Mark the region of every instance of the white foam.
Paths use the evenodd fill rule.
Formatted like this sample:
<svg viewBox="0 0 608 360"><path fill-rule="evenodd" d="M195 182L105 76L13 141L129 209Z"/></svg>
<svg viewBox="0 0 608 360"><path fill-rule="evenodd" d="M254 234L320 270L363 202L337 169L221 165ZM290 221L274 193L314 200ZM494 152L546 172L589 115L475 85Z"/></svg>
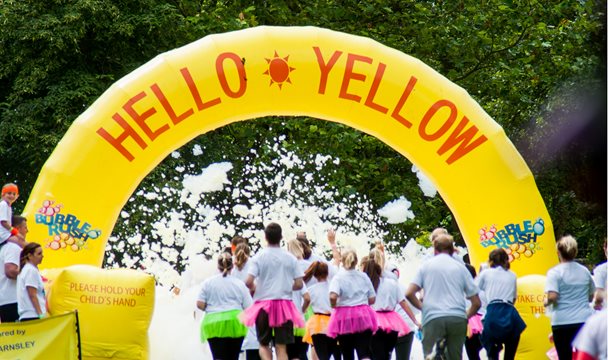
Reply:
<svg viewBox="0 0 608 360"><path fill-rule="evenodd" d="M435 186L429 178L419 169L414 165L412 165L412 170L416 175L419 181L418 185L421 190L425 196L430 197L435 197L437 194L437 190Z"/></svg>
<svg viewBox="0 0 608 360"><path fill-rule="evenodd" d="M411 202L403 196L386 204L382 208L378 210L378 214L385 218L387 223L391 224L395 224L402 223L406 221L415 217L414 213L410 210Z"/></svg>
<svg viewBox="0 0 608 360"><path fill-rule="evenodd" d="M331 254L326 238L328 229L336 228L338 246L354 248L360 257L367 254L376 240L384 238L386 234L381 225L385 223L399 223L414 217L410 202L403 197L386 204L379 212L365 196L355 193L340 199L338 190L327 185L328 181L320 177L320 171L326 166L334 167L340 165L340 159L320 154L304 158L279 146L284 139L278 138L267 147L277 153L269 162L262 162L257 150L251 150L240 174L232 174L233 165L229 162L214 163L198 171L191 165L179 167L182 172L174 178L183 188L167 185L162 188L140 189L129 201L122 217L125 222L137 218L128 225L131 233L112 237L108 244L106 262L108 267L127 267L142 268L154 275L158 283L153 321L150 330L150 359L204 359L211 358L207 345L199 344L199 329L202 313L196 309L196 298L201 282L215 272L215 258L240 228L240 235L248 238L254 249L263 245L263 226L273 220L282 225L284 240L295 238L296 232L305 231L313 243L317 254ZM409 241L406 246L398 251L399 255L389 255L388 259L400 268L402 282L409 283L419 266L424 250L414 241ZM143 224L151 224L151 235L143 235L139 230ZM179 205L167 210L161 210L158 205L176 201ZM195 145L192 153L199 156L203 150ZM180 296L170 292L175 286L181 289ZM179 152L173 152L172 157L179 158ZM181 275L176 268L185 268ZM397 246L397 240L387 245ZM112 249L122 251L115 254Z"/></svg>

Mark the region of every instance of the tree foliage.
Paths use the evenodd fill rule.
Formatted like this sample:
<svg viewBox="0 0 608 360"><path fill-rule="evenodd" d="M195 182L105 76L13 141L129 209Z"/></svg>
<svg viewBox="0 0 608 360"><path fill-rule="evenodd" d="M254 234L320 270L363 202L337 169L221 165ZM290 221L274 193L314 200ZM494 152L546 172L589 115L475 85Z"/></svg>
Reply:
<svg viewBox="0 0 608 360"><path fill-rule="evenodd" d="M313 25L368 37L420 59L468 91L505 130L530 165L553 220L556 235L571 233L580 239L583 256L590 262L600 261L601 253L597 247L606 235L606 94L605 1L481 0L440 1L272 0L229 1L153 0L0 0L0 165L4 181L17 181L27 195L46 159L71 124L110 85L156 55L209 34L262 25ZM416 220L393 228L417 238L430 227L442 225L458 230L443 200L421 196L410 163L378 140L341 125L310 119L269 118L229 125L194 140L207 148L207 160L237 159L249 149L259 147L263 140L285 134L284 146L307 154L322 151L343 160L332 185L345 194L356 192L366 194L378 207L402 194L412 201ZM172 171L179 160L169 158L146 178L142 186L168 181L160 175Z"/></svg>

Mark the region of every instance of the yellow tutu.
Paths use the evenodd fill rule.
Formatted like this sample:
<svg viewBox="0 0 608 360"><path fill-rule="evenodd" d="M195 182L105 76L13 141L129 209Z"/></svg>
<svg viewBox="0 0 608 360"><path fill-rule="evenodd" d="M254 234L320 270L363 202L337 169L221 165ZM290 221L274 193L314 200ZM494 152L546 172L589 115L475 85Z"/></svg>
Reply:
<svg viewBox="0 0 608 360"><path fill-rule="evenodd" d="M307 343L312 344L312 335L319 334L326 334L327 327L329 322L330 316L329 314L319 314L315 313L310 317L306 323L306 331L304 336L302 340Z"/></svg>

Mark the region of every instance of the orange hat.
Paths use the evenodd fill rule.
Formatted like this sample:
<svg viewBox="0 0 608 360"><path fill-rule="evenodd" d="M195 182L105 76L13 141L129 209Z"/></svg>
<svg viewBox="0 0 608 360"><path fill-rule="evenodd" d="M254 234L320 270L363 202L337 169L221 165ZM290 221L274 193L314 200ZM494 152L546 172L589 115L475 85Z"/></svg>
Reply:
<svg viewBox="0 0 608 360"><path fill-rule="evenodd" d="M13 184L7 184L3 186L2 191L2 195L6 194L8 192L13 192L17 194L18 195L19 193L17 185Z"/></svg>

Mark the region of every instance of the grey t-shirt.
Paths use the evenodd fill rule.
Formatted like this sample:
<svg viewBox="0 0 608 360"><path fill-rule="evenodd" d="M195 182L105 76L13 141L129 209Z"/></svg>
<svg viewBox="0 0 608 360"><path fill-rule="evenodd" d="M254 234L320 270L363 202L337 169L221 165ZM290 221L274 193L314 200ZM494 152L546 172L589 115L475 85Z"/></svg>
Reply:
<svg viewBox="0 0 608 360"><path fill-rule="evenodd" d="M469 298L479 293L479 290L467 269L459 262L447 254L438 254L423 263L412 282L424 290L424 295L422 311L422 325L435 318L450 316L460 317L466 320L466 307L465 298Z"/></svg>
<svg viewBox="0 0 608 360"><path fill-rule="evenodd" d="M503 268L499 266L493 268L487 269L481 272L477 278L476 282L481 290L485 291L485 295L488 302L495 300L500 300L513 303L517 295L516 287L517 285L517 276L512 271L503 269Z"/></svg>
<svg viewBox="0 0 608 360"><path fill-rule="evenodd" d="M296 258L285 250L277 247L267 247L250 259L251 265L249 269L249 274L254 276L256 280L256 287L254 295L254 300L271 300L278 299L291 300L293 284L295 279L303 277L303 273L299 267Z"/></svg>
<svg viewBox="0 0 608 360"><path fill-rule="evenodd" d="M589 303L589 297L594 293L595 289L593 279L589 271L583 266L575 262L566 262L558 265L549 270L547 274L545 290L547 292L551 291L559 294L557 304L553 306L553 314L551 321L551 325L562 325L584 323L588 317L592 315L593 311Z"/></svg>

